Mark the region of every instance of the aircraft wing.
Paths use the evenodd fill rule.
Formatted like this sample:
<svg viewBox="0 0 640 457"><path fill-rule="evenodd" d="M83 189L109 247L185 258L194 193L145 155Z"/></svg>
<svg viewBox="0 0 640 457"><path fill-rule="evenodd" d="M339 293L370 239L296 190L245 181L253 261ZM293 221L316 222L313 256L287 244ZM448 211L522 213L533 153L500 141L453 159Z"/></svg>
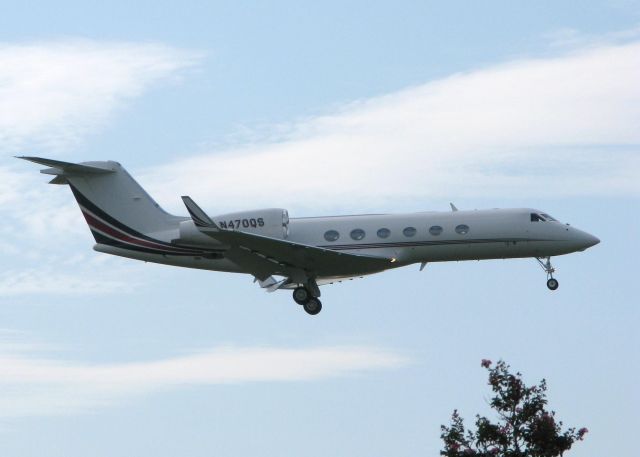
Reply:
<svg viewBox="0 0 640 457"><path fill-rule="evenodd" d="M197 228L204 234L231 247L225 254L230 260L247 267L248 271L260 279L264 279L271 275L291 276L293 271L300 270L320 276L360 275L382 271L390 267L394 260L388 258L350 254L280 239L271 238L260 235L238 231L221 229L199 208L191 198L183 196L183 200Z"/></svg>

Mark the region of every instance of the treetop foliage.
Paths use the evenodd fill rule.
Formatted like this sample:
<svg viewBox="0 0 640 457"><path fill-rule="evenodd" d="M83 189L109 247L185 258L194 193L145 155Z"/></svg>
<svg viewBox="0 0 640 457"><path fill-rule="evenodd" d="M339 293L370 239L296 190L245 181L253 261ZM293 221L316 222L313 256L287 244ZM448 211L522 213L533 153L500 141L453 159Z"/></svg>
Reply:
<svg viewBox="0 0 640 457"><path fill-rule="evenodd" d="M554 457L561 456L577 441L582 441L588 431L585 427L578 430L572 428L562 431L562 422L556 420L554 411L548 411L546 395L547 387L544 378L538 385L526 386L523 381L521 373L511 374L509 365L501 360L493 367L490 360L483 359L480 365L489 371L489 383L494 394L489 403L496 413L497 421L493 422L484 416L476 415L475 432L466 429L462 418L456 409L452 414L450 427L441 425L441 437L444 443L444 449L440 452L440 456L451 457Z"/></svg>

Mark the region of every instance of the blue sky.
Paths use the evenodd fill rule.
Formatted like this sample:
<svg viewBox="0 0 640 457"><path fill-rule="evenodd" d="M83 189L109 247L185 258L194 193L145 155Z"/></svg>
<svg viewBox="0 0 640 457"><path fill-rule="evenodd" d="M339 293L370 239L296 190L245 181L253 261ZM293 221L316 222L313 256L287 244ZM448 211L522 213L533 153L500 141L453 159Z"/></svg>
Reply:
<svg viewBox="0 0 640 457"><path fill-rule="evenodd" d="M640 168L640 3L621 0L605 2L322 2L217 3L213 2L42 2L5 4L0 15L0 270L0 454L18 456L213 455L404 456L439 454L439 428L457 407L467 419L487 411L488 388L480 360L505 358L531 382L547 377L551 405L566 424L589 427L589 437L570 452L574 456L631 455L640 399L636 387L640 379L636 270ZM23 153L74 161L113 159L122 163L166 209L183 214L179 195L191 194L210 213L261 207L287 207L292 216L378 211L447 210L449 200L461 208L536 206L599 237L603 242L589 251L555 259L561 289L551 294L544 285L545 276L533 260L430 264L422 273L413 267L323 288L324 311L313 319L300 311L286 292L266 294L244 276L179 269L107 257L91 251L92 239L66 187L48 185L35 167L12 158Z"/></svg>

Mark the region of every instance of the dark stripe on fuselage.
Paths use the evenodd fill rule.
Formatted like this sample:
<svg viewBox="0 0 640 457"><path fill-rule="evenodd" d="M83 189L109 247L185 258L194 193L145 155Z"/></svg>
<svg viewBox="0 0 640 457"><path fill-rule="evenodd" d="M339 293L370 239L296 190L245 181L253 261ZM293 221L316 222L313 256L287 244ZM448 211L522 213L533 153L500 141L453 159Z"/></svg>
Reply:
<svg viewBox="0 0 640 457"><path fill-rule="evenodd" d="M529 241L558 241L556 240L543 240L531 238L485 238L481 239L448 240L428 241L420 241L368 243L333 245L321 245L317 247L338 251L341 250L360 250L365 249L398 248L412 247L431 246L463 245L468 244L506 243L514 243Z"/></svg>
<svg viewBox="0 0 640 457"><path fill-rule="evenodd" d="M80 206L85 208L96 216L94 216L83 210L82 212L90 228L96 242L124 249L155 254L187 256L197 256L219 251L197 249L180 247L145 235L131 228L109 215L94 204L79 191L73 185L69 184L76 199ZM105 224L105 222L121 231L119 232ZM95 217L99 217L101 221Z"/></svg>
<svg viewBox="0 0 640 457"><path fill-rule="evenodd" d="M90 229L97 243L119 248L125 250L158 255L165 255L188 257L196 257L209 255L204 251L197 253L178 253L170 251L146 248L141 246L133 245L118 241L99 232L93 229Z"/></svg>
<svg viewBox="0 0 640 457"><path fill-rule="evenodd" d="M131 228L109 215L94 204L77 189L73 185L69 184L70 187L78 203L86 208L94 214L110 224L131 236L132 236L155 243L160 244L176 248L169 243L149 237Z"/></svg>
<svg viewBox="0 0 640 457"><path fill-rule="evenodd" d="M85 210L83 213L88 224L92 230L92 233L99 233L103 235L103 239L109 239L121 246L129 246L133 245L139 248L143 248L152 252L158 252L167 254L184 255L190 255L202 253L202 250L185 249L177 247L171 248L166 247L162 244L151 242L144 240L139 240L128 235L120 232L107 225L94 217Z"/></svg>

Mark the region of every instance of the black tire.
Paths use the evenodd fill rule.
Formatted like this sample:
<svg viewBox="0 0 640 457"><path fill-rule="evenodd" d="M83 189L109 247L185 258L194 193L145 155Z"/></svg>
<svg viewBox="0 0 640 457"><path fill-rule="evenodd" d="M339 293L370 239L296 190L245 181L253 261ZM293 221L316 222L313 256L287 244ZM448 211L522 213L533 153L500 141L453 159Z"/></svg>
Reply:
<svg viewBox="0 0 640 457"><path fill-rule="evenodd" d="M322 309L322 305L321 301L315 298L310 298L303 306L305 311L309 314L312 315L317 315Z"/></svg>
<svg viewBox="0 0 640 457"><path fill-rule="evenodd" d="M297 287L293 292L293 298L296 303L300 305L303 305L308 302L311 297L310 293L309 292L306 288L302 287Z"/></svg>
<svg viewBox="0 0 640 457"><path fill-rule="evenodd" d="M548 289L553 291L557 289L559 287L559 283L555 278L551 278L547 281L547 285Z"/></svg>

